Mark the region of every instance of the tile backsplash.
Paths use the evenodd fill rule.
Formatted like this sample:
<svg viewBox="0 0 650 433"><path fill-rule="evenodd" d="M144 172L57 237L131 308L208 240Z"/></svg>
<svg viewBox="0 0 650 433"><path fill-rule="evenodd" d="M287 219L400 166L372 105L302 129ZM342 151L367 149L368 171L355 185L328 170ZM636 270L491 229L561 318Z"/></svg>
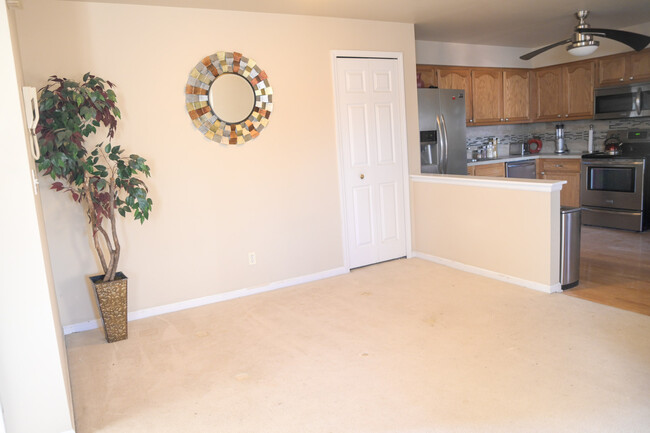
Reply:
<svg viewBox="0 0 650 433"><path fill-rule="evenodd" d="M522 143L531 138L542 139L542 153L553 153L555 149L555 132L557 123L564 123L565 141L570 153L581 153L587 151L588 145L589 126L594 125L594 150L603 150L605 137L608 130L613 129L650 128L650 118L639 118L635 119L597 120L582 120L559 122L501 125L487 126L475 126L466 128L466 146L477 146L487 144L490 137L496 137L500 140L498 150L500 157L508 154L510 143Z"/></svg>

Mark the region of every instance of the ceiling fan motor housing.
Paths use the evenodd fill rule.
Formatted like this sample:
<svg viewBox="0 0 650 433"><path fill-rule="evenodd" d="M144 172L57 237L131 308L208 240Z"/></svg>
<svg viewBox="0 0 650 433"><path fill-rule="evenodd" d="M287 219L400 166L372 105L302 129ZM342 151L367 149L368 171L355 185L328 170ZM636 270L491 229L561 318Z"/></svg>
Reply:
<svg viewBox="0 0 650 433"><path fill-rule="evenodd" d="M566 48L571 54L582 55L587 55L594 51L599 46L600 42L594 39L593 34L582 33L577 30L582 29L589 29L590 25L586 21L589 11L587 10L580 10L575 15L579 22L579 24L575 27L575 31L572 37L572 41ZM571 50L579 49L583 48L577 52L571 52ZM585 52L585 54L579 52L581 51Z"/></svg>

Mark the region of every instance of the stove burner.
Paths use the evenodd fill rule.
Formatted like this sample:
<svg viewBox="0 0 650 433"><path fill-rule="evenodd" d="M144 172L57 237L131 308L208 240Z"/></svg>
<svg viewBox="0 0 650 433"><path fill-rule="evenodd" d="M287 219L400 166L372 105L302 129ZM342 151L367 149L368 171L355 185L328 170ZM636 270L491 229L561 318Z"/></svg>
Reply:
<svg viewBox="0 0 650 433"><path fill-rule="evenodd" d="M601 151L583 155L582 159L603 159L607 158L614 159L630 158L639 159L646 159L650 154L650 130L646 129L633 129L629 130L608 130L604 144L605 151Z"/></svg>

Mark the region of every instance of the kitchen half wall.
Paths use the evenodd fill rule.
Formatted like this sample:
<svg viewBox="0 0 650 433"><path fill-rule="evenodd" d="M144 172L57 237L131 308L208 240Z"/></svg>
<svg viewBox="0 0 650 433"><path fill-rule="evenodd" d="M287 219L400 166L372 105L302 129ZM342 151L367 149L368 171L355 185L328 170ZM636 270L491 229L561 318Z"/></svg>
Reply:
<svg viewBox="0 0 650 433"><path fill-rule="evenodd" d="M335 114L331 56L332 50L352 50L402 52L404 63L407 133L411 149L418 149L414 27L410 24L187 8L83 2L29 0L15 11L25 84L41 88L51 74L78 79L87 71L115 82L119 106L123 114L114 143L147 158L153 176L147 181L154 204L151 219L143 224L124 220L119 221L123 249L119 268L129 277L129 312L136 312L251 288L264 287L289 280L344 271ZM219 145L205 138L193 125L185 109L184 90L189 72L203 58L218 51L237 51L256 60L268 75L274 91L274 110L268 126L257 139L240 146ZM73 200L49 190L50 180L42 178L41 192L56 289L63 325L81 324L98 318L86 277L100 269L93 257L84 214ZM248 265L248 253L255 252L257 265Z"/></svg>

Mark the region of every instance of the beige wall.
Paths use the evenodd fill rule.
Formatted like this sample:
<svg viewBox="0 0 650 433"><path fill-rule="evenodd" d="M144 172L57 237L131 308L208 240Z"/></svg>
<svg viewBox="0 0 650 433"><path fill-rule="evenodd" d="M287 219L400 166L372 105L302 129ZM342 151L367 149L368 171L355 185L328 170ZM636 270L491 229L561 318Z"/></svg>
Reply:
<svg viewBox="0 0 650 433"><path fill-rule="evenodd" d="M413 216L413 249L416 254L422 254L472 268L493 277L503 276L507 280L541 290L557 288L559 281L560 222L559 191L551 191L553 181L492 179L462 176L413 176L411 181Z"/></svg>
<svg viewBox="0 0 650 433"><path fill-rule="evenodd" d="M3 135L3 156L0 160L1 173L0 192L4 205L0 218L0 237L2 241L0 251L0 406L4 414L0 419L0 430L8 433L63 432L73 429L72 409L68 383L68 373L61 329L51 278L39 212L39 203L33 193L30 172L32 165L25 138L18 82L12 49L12 41L7 13L4 4L0 8L0 120Z"/></svg>
<svg viewBox="0 0 650 433"><path fill-rule="evenodd" d="M123 254L120 267L130 278L129 311L134 311L335 269L343 266L343 256L332 79L331 50L369 50L403 52L409 146L417 157L417 131L414 34L412 25L392 23L195 9L31 0L16 12L25 83L41 87L50 74L79 79L87 70L115 82L123 116L115 142L148 159L153 173L148 183L154 203L153 217L143 225L130 221L121 223ZM269 125L257 139L240 147L214 144L195 130L185 110L183 92L189 71L202 58L217 51L239 51L256 60L267 73L274 90L274 109ZM48 182L44 182L42 195L57 293L65 326L97 318L85 277L99 269L91 252L83 214L68 198L47 190ZM258 265L248 266L248 252L256 252Z"/></svg>

